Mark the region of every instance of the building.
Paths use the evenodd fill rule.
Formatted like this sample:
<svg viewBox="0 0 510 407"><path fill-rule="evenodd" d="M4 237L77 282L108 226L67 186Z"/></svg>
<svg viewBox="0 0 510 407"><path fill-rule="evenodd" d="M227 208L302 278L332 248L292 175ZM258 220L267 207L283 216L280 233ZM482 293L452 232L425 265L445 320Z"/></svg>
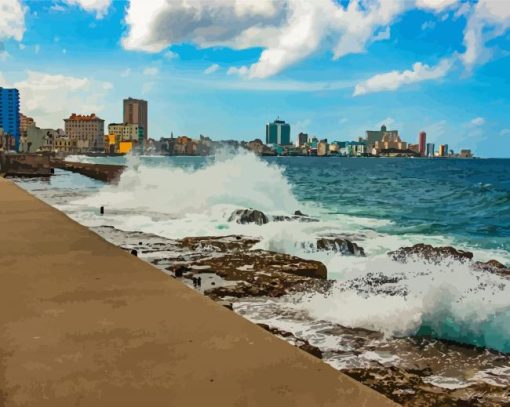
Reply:
<svg viewBox="0 0 510 407"><path fill-rule="evenodd" d="M446 144L441 144L439 147L439 152L438 156L440 157L444 157L448 156L448 145Z"/></svg>
<svg viewBox="0 0 510 407"><path fill-rule="evenodd" d="M317 146L317 156L325 156L329 155L329 147L327 139L323 139L322 141L321 139Z"/></svg>
<svg viewBox="0 0 510 407"><path fill-rule="evenodd" d="M427 143L426 146L426 156L429 157L434 157L435 150L435 146L434 143Z"/></svg>
<svg viewBox="0 0 510 407"><path fill-rule="evenodd" d="M16 152L19 148L20 136L20 111L19 113L20 106L19 93L18 89L9 89L0 87L0 126L3 130L4 134L2 142L6 150L15 148Z"/></svg>
<svg viewBox="0 0 510 407"><path fill-rule="evenodd" d="M123 119L124 123L133 124L137 125L143 129L143 138L145 142L149 136L148 127L148 105L147 101L139 99L134 99L130 97L128 99L124 99L123 104Z"/></svg>
<svg viewBox="0 0 510 407"><path fill-rule="evenodd" d="M407 143L402 141L399 136L397 131L392 131L390 132L384 132L381 140L375 140L374 146L372 150L374 155L379 154L383 150L407 150L408 148Z"/></svg>
<svg viewBox="0 0 510 407"><path fill-rule="evenodd" d="M24 152L28 151L27 131L27 129L36 125L34 119L30 117L23 115L25 114L20 113L20 146L19 151Z"/></svg>
<svg viewBox="0 0 510 407"><path fill-rule="evenodd" d="M108 134L116 137L116 142L125 141L138 141L139 136L140 132L144 133L143 127L139 126L138 124L122 123L110 123L108 126Z"/></svg>
<svg viewBox="0 0 510 407"><path fill-rule="evenodd" d="M383 137L386 136L392 138L399 138L398 130L387 130L387 128L384 124L379 131L375 131L367 130L366 132L366 136L365 140L368 151L370 151L374 148L377 141L382 141Z"/></svg>
<svg viewBox="0 0 510 407"><path fill-rule="evenodd" d="M422 156L424 155L424 153L422 154L420 150L420 144L408 144L408 148L409 150L414 152ZM424 151L425 153L425 150Z"/></svg>
<svg viewBox="0 0 510 407"><path fill-rule="evenodd" d="M36 126L31 126L27 129L26 142L26 148L24 151L28 152L49 151L55 151L55 140L64 136L63 130L47 129L42 129Z"/></svg>
<svg viewBox="0 0 510 407"><path fill-rule="evenodd" d="M65 133L75 148L77 153L82 153L92 151L104 151L104 121L98 117L93 113L90 115L78 115L74 113L68 118L64 119L65 125Z"/></svg>
<svg viewBox="0 0 510 407"><path fill-rule="evenodd" d="M461 149L459 155L460 158L471 158L473 157L472 153L470 149Z"/></svg>
<svg viewBox="0 0 510 407"><path fill-rule="evenodd" d="M418 150L419 154L423 156L426 154L426 132L423 131L419 133L418 148L419 146Z"/></svg>
<svg viewBox="0 0 510 407"><path fill-rule="evenodd" d="M308 135L309 134L300 132L298 135L297 139L297 143L298 147L302 147L306 145L308 142Z"/></svg>
<svg viewBox="0 0 510 407"><path fill-rule="evenodd" d="M266 144L271 145L291 145L290 138L290 125L284 121L278 119L271 123L266 124Z"/></svg>

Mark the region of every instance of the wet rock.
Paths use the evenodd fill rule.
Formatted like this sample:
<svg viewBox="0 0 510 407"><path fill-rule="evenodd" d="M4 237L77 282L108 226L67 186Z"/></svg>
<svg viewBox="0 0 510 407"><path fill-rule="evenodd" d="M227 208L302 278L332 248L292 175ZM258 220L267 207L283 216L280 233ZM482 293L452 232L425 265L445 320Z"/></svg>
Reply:
<svg viewBox="0 0 510 407"><path fill-rule="evenodd" d="M243 224L254 223L258 225L262 225L268 223L269 221L268 217L262 212L258 210L250 209L240 209L233 212L227 221L231 222L235 221L237 223Z"/></svg>
<svg viewBox="0 0 510 407"><path fill-rule="evenodd" d="M276 215L272 217L272 221L277 222L293 221L306 222L319 222L319 220L314 218L312 218L306 215L295 215L291 216L281 215Z"/></svg>
<svg viewBox="0 0 510 407"><path fill-rule="evenodd" d="M317 347L311 344L307 341L303 339L300 339L296 337L290 332L279 329L274 327L270 327L269 325L260 323L256 325L258 325L269 332L275 335L280 336L284 338L295 346L317 358L322 359L323 355L322 351Z"/></svg>
<svg viewBox="0 0 510 407"><path fill-rule="evenodd" d="M388 254L393 260L404 263L411 257L418 257L433 263L439 263L444 260L469 261L473 259L473 253L456 249L450 246L436 247L425 244L417 244L411 247L402 247L395 251L388 253Z"/></svg>
<svg viewBox="0 0 510 407"><path fill-rule="evenodd" d="M344 238L334 237L325 237L317 240L316 247L318 251L331 251L343 254L344 255L365 256L364 249L356 244L349 240Z"/></svg>
<svg viewBox="0 0 510 407"><path fill-rule="evenodd" d="M475 262L473 266L476 269L486 271L493 273L498 274L505 277L510 277L510 268L508 268L503 264L496 260L490 260L486 262Z"/></svg>
<svg viewBox="0 0 510 407"><path fill-rule="evenodd" d="M423 381L421 373L416 373L395 367L379 367L377 368L364 368L342 369L342 372L383 394L394 401L404 406L422 406L426 407L439 406L494 406L507 405L506 401L510 393L509 388L478 383L468 387L451 390L434 386Z"/></svg>

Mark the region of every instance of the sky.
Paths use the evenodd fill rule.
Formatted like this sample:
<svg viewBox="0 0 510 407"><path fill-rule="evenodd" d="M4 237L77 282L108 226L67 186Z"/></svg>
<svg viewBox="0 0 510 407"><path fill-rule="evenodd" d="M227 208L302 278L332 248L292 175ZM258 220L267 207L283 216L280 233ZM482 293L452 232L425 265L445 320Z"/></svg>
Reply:
<svg viewBox="0 0 510 407"><path fill-rule="evenodd" d="M426 130L429 143L448 144L450 149L470 148L480 157L510 157L510 0L128 0L64 0L44 1L0 0L0 86L20 88L22 112L34 118L40 127L62 128L65 117L73 113L86 114L95 113L108 122L122 122L122 99L128 97L143 98L149 101L149 137L155 138L184 135L196 138L201 134L217 139L248 140L265 137L265 124L279 117L291 124L292 139L301 131L332 141L357 140L367 130L378 129L383 123L390 129L398 129L403 140L416 144L419 131Z"/></svg>

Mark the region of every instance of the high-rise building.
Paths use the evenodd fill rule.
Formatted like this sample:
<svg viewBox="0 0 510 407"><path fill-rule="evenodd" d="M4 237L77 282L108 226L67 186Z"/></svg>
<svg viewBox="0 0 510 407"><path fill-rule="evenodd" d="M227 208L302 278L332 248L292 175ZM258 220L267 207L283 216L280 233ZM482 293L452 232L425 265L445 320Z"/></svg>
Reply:
<svg viewBox="0 0 510 407"><path fill-rule="evenodd" d="M291 145L290 138L290 125L284 121L278 119L271 123L266 124L266 144L287 145Z"/></svg>
<svg viewBox="0 0 510 407"><path fill-rule="evenodd" d="M426 153L426 132L423 131L419 133L419 141L418 143L419 149L418 151L421 156L424 156Z"/></svg>
<svg viewBox="0 0 510 407"><path fill-rule="evenodd" d="M308 142L308 135L309 134L300 132L297 138L298 146L301 147L307 144Z"/></svg>
<svg viewBox="0 0 510 407"><path fill-rule="evenodd" d="M384 125L382 125L380 130L378 131L366 130L366 143L368 151L371 152L374 147L377 141L381 142L385 136L390 139L395 139L399 138L398 130L387 130L387 127Z"/></svg>
<svg viewBox="0 0 510 407"><path fill-rule="evenodd" d="M65 132L72 144L76 148L77 152L100 151L104 151L104 121L98 117L93 113L90 115L78 115L74 113L67 119L64 119L65 125Z"/></svg>
<svg viewBox="0 0 510 407"><path fill-rule="evenodd" d="M320 141L317 146L317 156L325 156L329 155L329 147L327 139L324 139Z"/></svg>
<svg viewBox="0 0 510 407"><path fill-rule="evenodd" d="M2 128L4 133L4 140L1 141L5 149L14 149L18 150L19 146L20 132L20 111L19 113L20 106L19 93L18 89L9 89L0 87L0 128Z"/></svg>
<svg viewBox="0 0 510 407"><path fill-rule="evenodd" d="M144 133L144 140L147 140L149 136L148 127L148 102L140 99L136 99L129 97L128 99L124 99L123 104L123 113L124 123L135 124L142 128Z"/></svg>
<svg viewBox="0 0 510 407"><path fill-rule="evenodd" d="M435 147L434 143L427 143L426 146L426 156L429 157L434 157Z"/></svg>
<svg viewBox="0 0 510 407"><path fill-rule="evenodd" d="M444 157L448 156L448 145L446 144L441 144L439 147L439 155L440 157Z"/></svg>

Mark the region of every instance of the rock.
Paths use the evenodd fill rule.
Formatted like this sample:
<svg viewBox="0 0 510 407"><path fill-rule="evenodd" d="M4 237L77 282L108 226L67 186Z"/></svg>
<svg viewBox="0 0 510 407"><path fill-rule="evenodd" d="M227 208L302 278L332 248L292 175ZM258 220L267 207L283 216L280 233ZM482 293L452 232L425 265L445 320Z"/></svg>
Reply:
<svg viewBox="0 0 510 407"><path fill-rule="evenodd" d="M319 222L319 220L314 218L312 218L307 215L302 214L300 211L296 211L294 215L290 216L282 215L276 215L272 217L272 221L277 222L291 221L308 222Z"/></svg>
<svg viewBox="0 0 510 407"><path fill-rule="evenodd" d="M498 274L505 277L509 277L510 275L510 268L508 268L503 264L496 260L490 260L486 262L475 262L473 266L476 269L486 271L493 273Z"/></svg>
<svg viewBox="0 0 510 407"><path fill-rule="evenodd" d="M316 246L318 251L331 251L347 255L361 256L363 257L365 256L364 249L356 244L347 239L341 238L329 237L325 237L317 240L317 244Z"/></svg>
<svg viewBox="0 0 510 407"><path fill-rule="evenodd" d="M388 253L389 256L394 260L399 262L406 263L409 257L418 257L436 264L444 260L454 260L462 262L472 260L473 256L473 253L456 249L450 246L436 247L425 244L417 244L411 247L402 247L395 251Z"/></svg>
<svg viewBox="0 0 510 407"><path fill-rule="evenodd" d="M217 303L230 310L233 310L233 304L231 302L225 301L217 301Z"/></svg>
<svg viewBox="0 0 510 407"><path fill-rule="evenodd" d="M231 222L235 221L236 223L243 224L254 223L258 225L262 225L268 223L269 221L268 217L262 212L257 210L249 209L240 209L233 212L231 216L229 217L228 221Z"/></svg>
<svg viewBox="0 0 510 407"><path fill-rule="evenodd" d="M309 216L304 214L300 211L300 210L296 210L294 214L296 216Z"/></svg>
<svg viewBox="0 0 510 407"><path fill-rule="evenodd" d="M298 347L302 350L320 359L322 359L323 355L322 351L317 347L312 345L308 342L305 342L305 343L299 346Z"/></svg>

